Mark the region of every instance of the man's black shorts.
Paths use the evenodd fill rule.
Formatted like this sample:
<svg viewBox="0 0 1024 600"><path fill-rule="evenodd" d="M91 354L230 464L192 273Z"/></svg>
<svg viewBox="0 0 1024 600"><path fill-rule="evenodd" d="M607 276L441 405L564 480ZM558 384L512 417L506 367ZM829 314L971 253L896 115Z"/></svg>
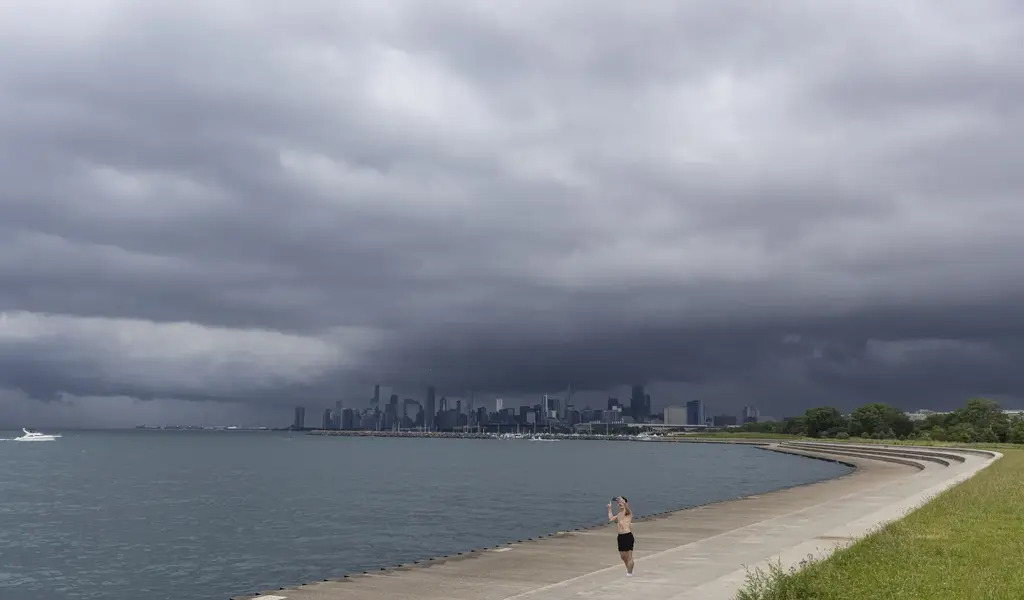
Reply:
<svg viewBox="0 0 1024 600"><path fill-rule="evenodd" d="M617 538L618 550L620 552L632 551L634 548L635 539L632 533L625 533L623 534L619 534Z"/></svg>

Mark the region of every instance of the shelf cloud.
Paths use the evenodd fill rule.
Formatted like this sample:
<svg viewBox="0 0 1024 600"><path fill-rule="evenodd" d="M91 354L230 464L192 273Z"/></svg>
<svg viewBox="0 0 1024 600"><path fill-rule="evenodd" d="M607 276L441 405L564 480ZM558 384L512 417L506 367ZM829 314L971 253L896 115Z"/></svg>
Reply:
<svg viewBox="0 0 1024 600"><path fill-rule="evenodd" d="M461 1L250 3L245 1L138 3L122 0L0 2L0 182L0 404L17 416L118 423L128 415L260 419L291 404L365 403L375 382L412 397L431 383L445 393L530 398L571 386L596 403L625 384L650 384L655 408L702 396L723 413L751 403L779 417L825 402L845 408L876 399L908 408L956 406L972 394L992 394L1013 406L1024 394L1023 277L1024 95L1024 15L1014 2L798 2L779 7L738 1L645 3L532 1L493 6Z"/></svg>

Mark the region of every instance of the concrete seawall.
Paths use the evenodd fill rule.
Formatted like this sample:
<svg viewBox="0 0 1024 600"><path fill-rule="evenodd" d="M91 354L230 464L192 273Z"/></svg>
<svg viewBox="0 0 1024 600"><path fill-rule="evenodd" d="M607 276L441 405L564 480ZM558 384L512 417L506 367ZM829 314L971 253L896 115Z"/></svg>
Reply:
<svg viewBox="0 0 1024 600"><path fill-rule="evenodd" d="M449 557L442 557L290 588L240 596L233 600L384 600L497 600L590 598L700 600L730 600L742 584L748 567L764 567L770 562L792 567L810 555L822 557L862 536L879 525L900 518L941 491L968 478L999 457L999 453L949 449L796 442L768 443L751 442L768 450L845 463L857 467L853 473L831 480L647 517L633 524L637 539L635 575L627 578L615 549L615 526L605 525L549 535Z"/></svg>

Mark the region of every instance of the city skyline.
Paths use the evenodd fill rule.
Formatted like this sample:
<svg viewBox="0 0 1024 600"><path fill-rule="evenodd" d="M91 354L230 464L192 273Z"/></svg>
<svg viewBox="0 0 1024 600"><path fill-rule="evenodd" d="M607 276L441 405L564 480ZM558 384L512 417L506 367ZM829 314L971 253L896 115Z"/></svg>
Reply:
<svg viewBox="0 0 1024 600"><path fill-rule="evenodd" d="M824 402L844 410L874 399L908 410L953 408L972 396L990 396L1008 407L1024 407L1024 298L1021 182L1024 113L1016 110L1024 20L1016 3L912 3L898 11L881 2L805 3L797 11L732 0L623 4L538 2L480 6L468 1L339 4L313 0L308 10L286 12L262 3L236 3L220 11L195 0L161 3L79 0L67 19L68 3L41 0L6 4L0 30L6 55L19 57L0 73L0 177L0 421L5 426L127 426L140 422L268 423L302 402L314 414L386 381L403 400L433 384L441 397L476 404L500 395L511 408L572 383L575 403L597 406L610 394L629 404L632 384L644 383L653 411L697 397L734 414L748 403L779 417Z"/></svg>
<svg viewBox="0 0 1024 600"><path fill-rule="evenodd" d="M335 402L335 409L324 408L319 429L387 431L396 430L454 431L475 428L499 428L503 426L555 428L569 429L590 424L638 425L653 424L714 426L718 427L759 422L763 416L755 405L745 405L737 415L720 410L712 416L712 409L701 399L686 400L685 406L666 405L663 411L651 411L651 396L642 384L630 386L631 397L626 404L609 395L606 406L577 405L570 385L563 397L545 394L537 398L538 402L505 407L503 398L494 398L491 411L486 400L474 405L475 393L469 392L465 410L461 398L450 399L443 395L440 402L436 402L436 388L428 385L422 400L392 394L386 404L380 404L381 384L375 384L373 395L366 403L355 402L345 409L341 400ZM315 429L305 420L305 406L295 406L291 430ZM775 417L763 417L771 421Z"/></svg>

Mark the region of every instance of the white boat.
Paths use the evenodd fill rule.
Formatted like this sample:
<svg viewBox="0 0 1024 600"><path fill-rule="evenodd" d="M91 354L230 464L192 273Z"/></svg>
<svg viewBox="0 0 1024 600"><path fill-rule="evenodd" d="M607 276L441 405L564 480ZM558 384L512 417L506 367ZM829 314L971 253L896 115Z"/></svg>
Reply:
<svg viewBox="0 0 1024 600"><path fill-rule="evenodd" d="M560 441L557 439L549 438L545 438L538 435L536 435L529 439L532 441L555 442Z"/></svg>
<svg viewBox="0 0 1024 600"><path fill-rule="evenodd" d="M24 435L15 438L15 441L55 441L56 439L62 437L58 434L45 434L38 432L29 431L28 429L23 428Z"/></svg>

